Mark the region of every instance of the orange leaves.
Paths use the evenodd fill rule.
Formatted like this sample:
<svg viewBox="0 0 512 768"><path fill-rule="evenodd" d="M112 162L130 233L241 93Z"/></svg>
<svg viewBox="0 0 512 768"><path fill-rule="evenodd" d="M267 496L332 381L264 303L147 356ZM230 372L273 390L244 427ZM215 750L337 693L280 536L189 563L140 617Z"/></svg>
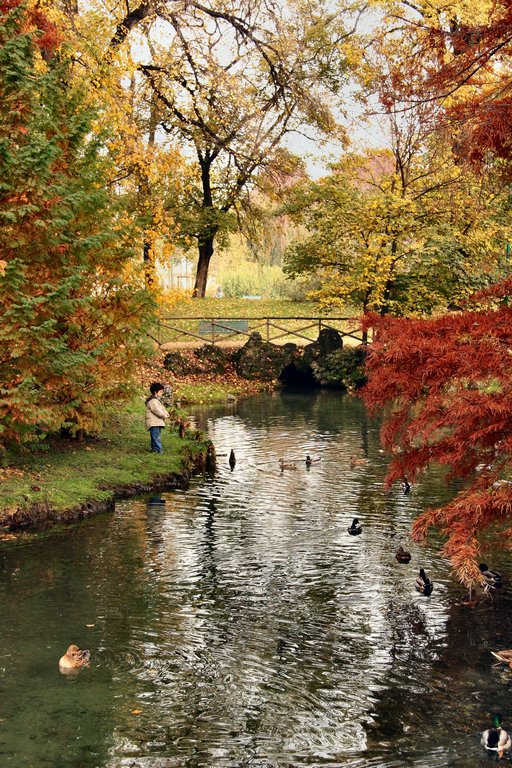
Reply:
<svg viewBox="0 0 512 768"><path fill-rule="evenodd" d="M512 546L510 522L512 518L512 370L510 363L512 344L512 312L507 303L512 287L510 280L476 296L481 310L456 313L426 320L366 317L365 326L375 331L375 342L371 345L367 360L368 384L362 396L372 410L392 405L382 429L383 444L394 453L387 477L389 483L405 475L414 478L432 463L444 465L449 469L448 480L457 477L464 478L468 484L451 502L438 509L425 511L413 525L413 536L419 540L424 539L433 527L445 538L443 552L451 561L459 577L468 584L477 576L474 566L480 547L481 535L490 528L500 530L500 545L507 548Z"/></svg>

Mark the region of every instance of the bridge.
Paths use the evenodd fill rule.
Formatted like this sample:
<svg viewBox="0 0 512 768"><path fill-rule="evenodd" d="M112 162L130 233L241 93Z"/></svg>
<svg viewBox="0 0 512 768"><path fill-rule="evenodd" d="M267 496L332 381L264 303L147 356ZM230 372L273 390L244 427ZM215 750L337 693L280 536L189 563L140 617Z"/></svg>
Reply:
<svg viewBox="0 0 512 768"><path fill-rule="evenodd" d="M207 343L212 345L221 344L225 346L242 346L253 332L257 332L268 342L281 345L291 342L303 346L316 340L322 330L328 328L338 331L344 343L354 347L364 342L363 335L357 318L328 316L318 317L278 317L274 316L260 317L246 317L166 316L160 318L156 327L150 336L161 346L196 346Z"/></svg>

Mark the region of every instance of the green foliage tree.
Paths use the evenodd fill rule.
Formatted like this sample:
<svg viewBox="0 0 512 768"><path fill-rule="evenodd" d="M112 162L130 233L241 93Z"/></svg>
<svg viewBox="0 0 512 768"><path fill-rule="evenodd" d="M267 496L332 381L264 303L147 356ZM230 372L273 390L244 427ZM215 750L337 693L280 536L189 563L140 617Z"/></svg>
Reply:
<svg viewBox="0 0 512 768"><path fill-rule="evenodd" d="M355 306L358 310L392 314L425 313L456 306L473 291L488 284L511 269L506 246L512 235L508 214L509 206L508 191L489 174L482 177L454 163L451 154L435 136L424 135L414 146L410 134L405 137L396 130L392 149L345 156L334 168L330 176L295 191L288 208L307 229L307 236L291 246L286 254L285 271L291 276L316 273L323 283L311 296L327 306Z"/></svg>
<svg viewBox="0 0 512 768"><path fill-rule="evenodd" d="M91 132L94 111L85 106L82 94L69 85L69 67L65 52L57 44L55 31L50 24L42 35L44 17L31 15L25 6L15 0L0 3L0 176L0 304L3 313L0 328L0 445L28 441L64 427L73 433L98 429L105 404L127 394L137 355L142 350L141 329L149 314L150 302L137 277L128 274L131 237L115 200L110 197L103 183L106 162L101 140Z"/></svg>

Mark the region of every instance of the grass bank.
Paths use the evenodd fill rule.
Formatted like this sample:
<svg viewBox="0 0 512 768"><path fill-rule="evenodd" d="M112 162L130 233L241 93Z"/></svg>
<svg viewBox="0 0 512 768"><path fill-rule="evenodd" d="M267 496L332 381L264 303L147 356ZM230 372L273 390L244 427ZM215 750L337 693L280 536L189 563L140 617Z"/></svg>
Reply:
<svg viewBox="0 0 512 768"><path fill-rule="evenodd" d="M289 300L264 298L258 299L228 298L212 298L208 297L201 299L185 298L174 305L171 310L162 312L162 314L170 314L179 316L190 317L201 315L208 317L220 317L224 316L237 317L281 316L286 317L318 315L321 311L315 302L298 302Z"/></svg>
<svg viewBox="0 0 512 768"><path fill-rule="evenodd" d="M105 415L104 429L99 437L81 442L70 440L49 440L36 452L9 456L6 466L0 468L0 532L50 522L70 521L111 507L115 498L144 492L154 487L176 485L203 464L207 445L190 434L181 440L176 425L165 429L163 435L164 454L152 454L149 449L149 438L144 423L144 401L150 381L160 381L171 386L182 417L194 406L224 402L230 397L246 396L269 388L269 384L247 381L238 377L234 371L220 376L207 368L200 374L177 378L163 366L164 354L158 353L149 364L140 365L140 394Z"/></svg>
<svg viewBox="0 0 512 768"><path fill-rule="evenodd" d="M38 452L11 457L11 464L0 470L0 526L11 528L23 527L49 520L62 520L77 519L91 512L107 509L116 497L144 491L157 484L177 484L182 477L189 474L194 464L201 465L205 450L205 443L192 438L180 439L175 429L165 429L163 438L164 454L152 454L149 449L149 438L144 426L144 407L142 396L121 407L119 411L107 414L104 433L101 437L81 443L73 440L53 440Z"/></svg>

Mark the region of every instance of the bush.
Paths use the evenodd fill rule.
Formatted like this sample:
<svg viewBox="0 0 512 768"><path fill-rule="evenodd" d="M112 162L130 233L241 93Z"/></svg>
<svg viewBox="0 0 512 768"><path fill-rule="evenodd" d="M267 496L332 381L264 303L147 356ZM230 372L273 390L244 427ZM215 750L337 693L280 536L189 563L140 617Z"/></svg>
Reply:
<svg viewBox="0 0 512 768"><path fill-rule="evenodd" d="M366 355L366 347L362 345L358 345L360 346L343 348L330 353L326 358L321 373L323 382L342 386L348 390L360 389L366 382L366 376L364 366Z"/></svg>

